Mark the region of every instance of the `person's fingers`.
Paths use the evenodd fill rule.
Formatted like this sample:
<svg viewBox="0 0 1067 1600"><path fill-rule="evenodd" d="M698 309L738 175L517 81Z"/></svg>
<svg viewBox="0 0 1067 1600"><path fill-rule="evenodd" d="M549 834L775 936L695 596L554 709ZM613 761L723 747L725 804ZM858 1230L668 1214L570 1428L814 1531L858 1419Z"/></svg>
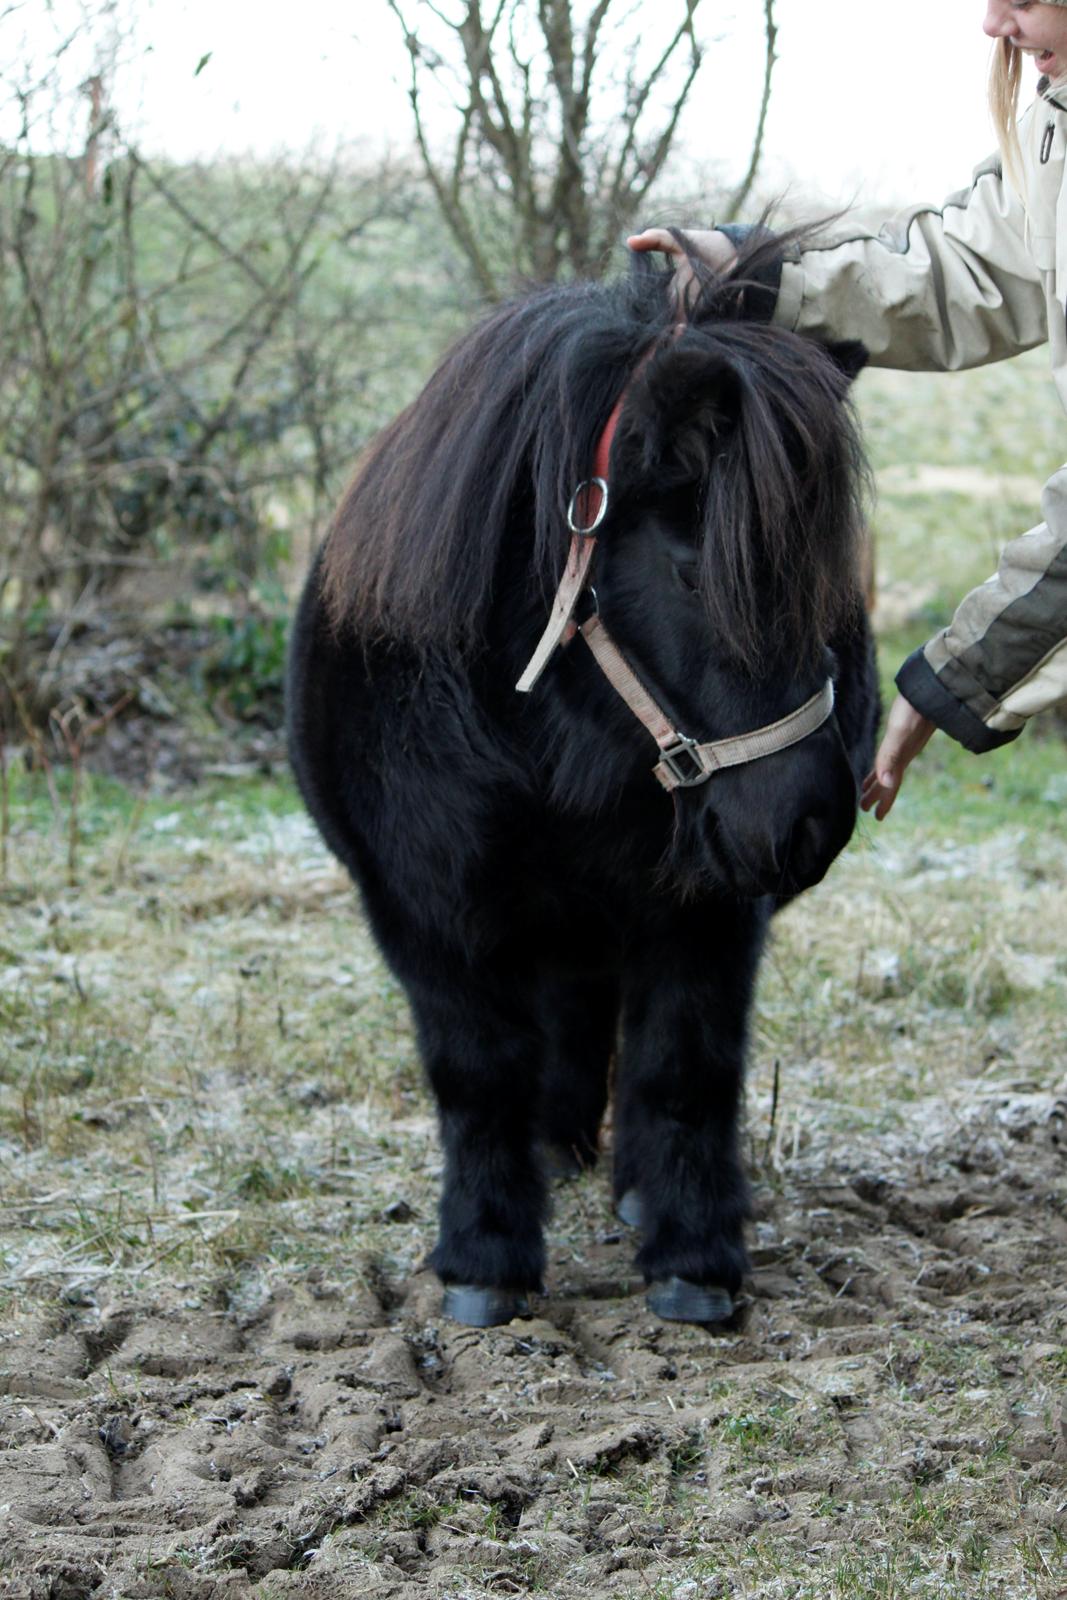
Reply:
<svg viewBox="0 0 1067 1600"><path fill-rule="evenodd" d="M638 252L654 250L674 255L684 254L677 242L666 228L648 228L637 234L629 236L626 242L629 248Z"/></svg>
<svg viewBox="0 0 1067 1600"><path fill-rule="evenodd" d="M695 255L718 274L729 271L736 261L737 249L731 239L719 229L686 230L686 237ZM653 250L663 252L673 257L684 258L686 253L667 228L652 227L627 237L628 248L639 252Z"/></svg>
<svg viewBox="0 0 1067 1600"><path fill-rule="evenodd" d="M872 770L866 774L862 782L860 792L860 804L864 810L869 810L872 805L879 795L881 787L875 774Z"/></svg>
<svg viewBox="0 0 1067 1600"><path fill-rule="evenodd" d="M873 772L867 775L861 789L860 806L866 813L873 809L876 820L880 822L887 816L893 805L899 791L899 786L894 784L884 785Z"/></svg>
<svg viewBox="0 0 1067 1600"><path fill-rule="evenodd" d="M874 819L880 823L887 817L892 809L897 796L895 792L884 792L874 808Z"/></svg>
<svg viewBox="0 0 1067 1600"><path fill-rule="evenodd" d="M908 762L904 746L898 738L887 735L880 744L871 772L882 790L897 790Z"/></svg>
<svg viewBox="0 0 1067 1600"><path fill-rule="evenodd" d="M655 251L664 252L678 261L671 287L671 297L675 314L687 315L699 292L699 286L685 253L669 231L662 228L648 228L639 234L631 235L627 240L628 247L636 252Z"/></svg>
<svg viewBox="0 0 1067 1600"><path fill-rule="evenodd" d="M898 695L893 703L872 769L862 781L859 804L866 811L873 809L877 821L883 821L893 807L909 765L925 746L935 730L935 725L923 716L903 696Z"/></svg>
<svg viewBox="0 0 1067 1600"><path fill-rule="evenodd" d="M700 296L700 284L687 259L683 258L675 271L672 287L672 294L676 311L681 307L687 315Z"/></svg>
<svg viewBox="0 0 1067 1600"><path fill-rule="evenodd" d="M866 775L861 786L861 807L868 811L877 806L876 814L879 820L890 809L899 789L901 773L900 754L895 737L891 737L888 730L879 747L872 768Z"/></svg>

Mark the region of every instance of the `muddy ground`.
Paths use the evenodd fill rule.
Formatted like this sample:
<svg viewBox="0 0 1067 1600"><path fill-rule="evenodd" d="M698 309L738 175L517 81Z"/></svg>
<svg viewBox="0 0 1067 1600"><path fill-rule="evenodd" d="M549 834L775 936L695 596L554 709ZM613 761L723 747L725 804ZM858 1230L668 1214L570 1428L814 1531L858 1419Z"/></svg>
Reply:
<svg viewBox="0 0 1067 1600"><path fill-rule="evenodd" d="M442 1320L436 1281L418 1265L432 1242L439 1155L397 996L377 964L345 883L295 814L266 829L258 856L245 820L196 801L142 818L143 846L89 816L80 895L28 879L9 891L0 999L9 1031L0 1158L6 1205L0 1350L0 1590L8 1600L230 1596L462 1600L493 1595L692 1597L1035 1597L1067 1595L1067 1076L1063 1044L1033 997L1060 984L1057 949L1036 950L1059 888L1023 872L1007 846L919 854L905 866L859 854L782 925L758 1013L749 1114L753 1272L733 1327L715 1332L657 1322L632 1271L633 1239L611 1214L606 1170L558 1190L550 1232L549 1292L529 1319L479 1333ZM958 951L976 943L966 898L921 963L903 937L909 893L949 904L981 880L992 921L969 968ZM816 969L806 952L836 915L849 955ZM771 1057L783 1048L781 1106L769 1117ZM1025 917L1030 948L1010 950L1014 916ZM860 954L848 915L875 931ZM932 1021L909 1035L905 1018L919 1007ZM340 1038L343 1069L317 1040Z"/></svg>
<svg viewBox="0 0 1067 1600"><path fill-rule="evenodd" d="M297 1595L330 1597L495 1594L915 1593L881 1558L907 1523L921 1558L912 1578L942 1576L930 1593L1053 1594L1067 1588L1062 1562L1067 1505L1065 1129L1065 1093L996 1096L924 1142L924 1153L813 1150L784 1183L758 1185L753 1275L735 1327L725 1334L663 1324L650 1317L628 1267L631 1243L612 1225L601 1184L587 1178L560 1201L588 1247L554 1254L549 1294L529 1320L481 1333L444 1323L429 1275L391 1282L357 1253L349 1280L250 1281L244 1303L211 1304L188 1283L153 1297L75 1288L60 1306L10 1331L0 1354L0 1516L11 1597ZM767 1589L768 1525L779 1560L796 1564L785 1588Z"/></svg>

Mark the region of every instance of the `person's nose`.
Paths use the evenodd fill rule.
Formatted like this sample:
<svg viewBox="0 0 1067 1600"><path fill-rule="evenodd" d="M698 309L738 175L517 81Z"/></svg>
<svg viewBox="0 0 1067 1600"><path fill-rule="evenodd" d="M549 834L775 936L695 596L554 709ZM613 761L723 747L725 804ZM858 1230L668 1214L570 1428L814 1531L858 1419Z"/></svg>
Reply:
<svg viewBox="0 0 1067 1600"><path fill-rule="evenodd" d="M988 0L985 18L983 24L983 31L991 38L1011 37L1017 30L1017 20L1009 5L1003 0Z"/></svg>

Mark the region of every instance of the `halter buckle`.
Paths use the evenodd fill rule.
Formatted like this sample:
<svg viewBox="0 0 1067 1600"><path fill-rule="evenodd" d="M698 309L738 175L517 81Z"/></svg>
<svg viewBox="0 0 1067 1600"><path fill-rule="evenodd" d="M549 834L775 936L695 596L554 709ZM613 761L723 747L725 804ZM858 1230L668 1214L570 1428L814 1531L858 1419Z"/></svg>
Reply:
<svg viewBox="0 0 1067 1600"><path fill-rule="evenodd" d="M698 747L696 740L680 734L676 743L667 748L661 748L660 755L661 761L670 773L676 787L695 787L707 781L712 774L697 753Z"/></svg>

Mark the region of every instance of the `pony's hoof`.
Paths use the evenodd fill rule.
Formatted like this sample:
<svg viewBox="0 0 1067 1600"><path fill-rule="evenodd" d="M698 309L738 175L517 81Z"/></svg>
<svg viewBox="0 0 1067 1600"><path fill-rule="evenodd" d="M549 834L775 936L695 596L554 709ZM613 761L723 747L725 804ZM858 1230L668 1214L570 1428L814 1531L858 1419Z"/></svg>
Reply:
<svg viewBox="0 0 1067 1600"><path fill-rule="evenodd" d="M699 1285L679 1277L674 1276L650 1285L647 1295L647 1305L656 1315L665 1320L704 1324L721 1323L729 1319L733 1312L733 1300L728 1291L718 1286Z"/></svg>
<svg viewBox="0 0 1067 1600"><path fill-rule="evenodd" d="M444 1290L442 1309L444 1315L459 1323L478 1328L496 1326L530 1313L526 1296L515 1291L471 1285L447 1285Z"/></svg>
<svg viewBox="0 0 1067 1600"><path fill-rule="evenodd" d="M621 1197L616 1206L616 1214L624 1224L635 1229L639 1229L643 1226L644 1216L644 1210L641 1198L636 1189L629 1189Z"/></svg>

